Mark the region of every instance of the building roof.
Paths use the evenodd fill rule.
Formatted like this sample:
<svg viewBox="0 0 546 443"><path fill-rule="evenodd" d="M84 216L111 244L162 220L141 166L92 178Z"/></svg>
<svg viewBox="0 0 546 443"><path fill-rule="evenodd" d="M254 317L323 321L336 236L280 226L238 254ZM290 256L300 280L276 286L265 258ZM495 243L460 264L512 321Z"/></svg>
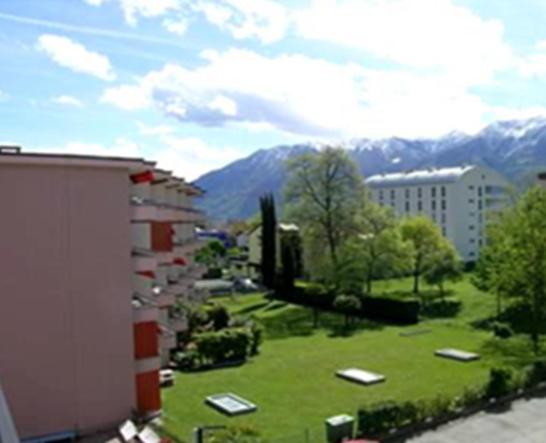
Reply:
<svg viewBox="0 0 546 443"><path fill-rule="evenodd" d="M460 179L466 173L476 168L476 165L465 165L465 166L442 168L432 168L420 170L413 170L404 172L374 175L365 180L365 183L373 188L378 187L387 187L406 186L430 184L452 183Z"/></svg>

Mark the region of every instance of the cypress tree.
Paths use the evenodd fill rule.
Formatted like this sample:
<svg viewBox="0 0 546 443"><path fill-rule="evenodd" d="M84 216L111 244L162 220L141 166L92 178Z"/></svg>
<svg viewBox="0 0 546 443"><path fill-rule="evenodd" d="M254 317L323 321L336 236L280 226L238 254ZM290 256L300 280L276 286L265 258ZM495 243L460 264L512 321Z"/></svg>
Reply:
<svg viewBox="0 0 546 443"><path fill-rule="evenodd" d="M266 194L260 198L260 203L262 218L262 248L261 263L263 284L267 287L272 289L275 281L276 261L276 220L274 199L272 194Z"/></svg>

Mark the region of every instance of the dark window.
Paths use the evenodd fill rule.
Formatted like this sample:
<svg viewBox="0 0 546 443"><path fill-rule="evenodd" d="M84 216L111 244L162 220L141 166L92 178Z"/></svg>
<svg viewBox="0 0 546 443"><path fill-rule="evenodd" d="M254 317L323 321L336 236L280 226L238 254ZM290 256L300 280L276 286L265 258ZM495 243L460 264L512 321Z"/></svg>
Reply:
<svg viewBox="0 0 546 443"><path fill-rule="evenodd" d="M471 244L473 244L477 241L473 238L471 238L470 241Z"/></svg>
<svg viewBox="0 0 546 443"><path fill-rule="evenodd" d="M390 191L390 197L391 199L395 199L395 197L396 193L394 189Z"/></svg>
<svg viewBox="0 0 546 443"><path fill-rule="evenodd" d="M447 214L443 213L442 212L441 219L442 224L445 224L446 222L446 215Z"/></svg>
<svg viewBox="0 0 546 443"><path fill-rule="evenodd" d="M446 210L447 206L446 200L442 200L441 204L441 208L442 210Z"/></svg>
<svg viewBox="0 0 546 443"><path fill-rule="evenodd" d="M444 197L446 196L446 190L445 186L442 186L441 189L441 196Z"/></svg>
<svg viewBox="0 0 546 443"><path fill-rule="evenodd" d="M474 204L475 202L475 200L474 199L470 199L468 200L469 204Z"/></svg>
<svg viewBox="0 0 546 443"><path fill-rule="evenodd" d="M483 193L483 189L480 185L480 187L478 187L478 196L480 196L481 197Z"/></svg>
<svg viewBox="0 0 546 443"><path fill-rule="evenodd" d="M380 190L379 193L379 199L382 200L383 200L384 196L384 194L383 190Z"/></svg>
<svg viewBox="0 0 546 443"><path fill-rule="evenodd" d="M434 212L436 209L436 202L437 201L433 200L431 202L431 208Z"/></svg>
<svg viewBox="0 0 546 443"><path fill-rule="evenodd" d="M418 188L418 198L422 198L422 188Z"/></svg>
<svg viewBox="0 0 546 443"><path fill-rule="evenodd" d="M409 201L406 201L405 204L405 210L408 214L410 211L410 205Z"/></svg>
<svg viewBox="0 0 546 443"><path fill-rule="evenodd" d="M475 228L475 226L473 225L469 225L469 230L474 230Z"/></svg>
<svg viewBox="0 0 546 443"><path fill-rule="evenodd" d="M478 203L478 209L481 210L483 209L483 205L481 200L479 200Z"/></svg>
<svg viewBox="0 0 546 443"><path fill-rule="evenodd" d="M470 252L469 255L470 257L474 257L475 255L475 253L474 252Z"/></svg>
<svg viewBox="0 0 546 443"><path fill-rule="evenodd" d="M434 198L436 197L436 187L432 187L431 190L431 197Z"/></svg>
<svg viewBox="0 0 546 443"><path fill-rule="evenodd" d="M469 185L468 188L468 189L472 191L473 189L474 191L474 186L473 185Z"/></svg>
<svg viewBox="0 0 546 443"><path fill-rule="evenodd" d="M405 198L408 199L410 198L410 189L405 189Z"/></svg>
<svg viewBox="0 0 546 443"><path fill-rule="evenodd" d="M422 201L419 200L418 203L418 211L422 211Z"/></svg>

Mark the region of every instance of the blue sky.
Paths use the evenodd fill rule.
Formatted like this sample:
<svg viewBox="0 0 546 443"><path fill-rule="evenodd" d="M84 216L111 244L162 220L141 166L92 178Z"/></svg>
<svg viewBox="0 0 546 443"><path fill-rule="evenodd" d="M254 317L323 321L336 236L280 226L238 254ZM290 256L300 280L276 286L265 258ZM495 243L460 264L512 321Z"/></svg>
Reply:
<svg viewBox="0 0 546 443"><path fill-rule="evenodd" d="M0 143L14 143L33 151L73 152L90 154L144 156L158 161L160 165L192 179L261 148L278 144L311 141L333 142L354 137L436 137L455 130L473 133L494 120L546 115L546 2L542 0L300 0L288 1L256 0L0 0Z"/></svg>

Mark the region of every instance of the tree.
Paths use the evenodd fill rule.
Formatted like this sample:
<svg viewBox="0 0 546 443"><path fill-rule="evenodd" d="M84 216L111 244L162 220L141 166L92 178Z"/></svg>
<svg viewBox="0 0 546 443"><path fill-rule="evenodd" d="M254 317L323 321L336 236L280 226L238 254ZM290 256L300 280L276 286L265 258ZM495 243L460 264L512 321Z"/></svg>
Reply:
<svg viewBox="0 0 546 443"><path fill-rule="evenodd" d="M282 283L282 290L289 293L293 292L296 273L296 252L294 246L290 240L292 236L283 236L280 243L281 247Z"/></svg>
<svg viewBox="0 0 546 443"><path fill-rule="evenodd" d="M262 225L261 234L262 238L261 259L261 267L263 284L268 288L272 289L275 283L276 267L276 256L277 242L276 238L277 230L277 222L276 218L274 198L272 194L266 194L260 198L260 204L262 220Z"/></svg>
<svg viewBox="0 0 546 443"><path fill-rule="evenodd" d="M446 240L444 240L439 248L434 252L430 258L429 264L424 274L425 281L429 284L438 286L441 297L443 298L445 293L444 288L445 281L457 282L462 278L463 272L463 265L455 249L451 243Z"/></svg>
<svg viewBox="0 0 546 443"><path fill-rule="evenodd" d="M359 299L355 296L351 295L338 295L334 300L333 305L335 309L345 314L345 327L347 328L353 315L361 308L361 303Z"/></svg>
<svg viewBox="0 0 546 443"><path fill-rule="evenodd" d="M408 263L411 259L409 245L403 240L392 209L369 203L362 215L362 231L354 245L357 249L357 255L362 262L365 277L366 293L371 294L373 281L374 278L396 275L408 267Z"/></svg>
<svg viewBox="0 0 546 443"><path fill-rule="evenodd" d="M286 211L302 230L305 242L305 251L310 252L326 249L328 260L327 265L334 270L333 276L338 264L339 250L350 234L356 232L356 216L360 210L365 200L363 180L356 165L349 157L346 151L340 148L326 147L317 154L305 154L288 161L287 166L288 179L285 190Z"/></svg>
<svg viewBox="0 0 546 443"><path fill-rule="evenodd" d="M478 266L483 266L482 272L486 273L482 281L484 287L505 297L512 297L519 301L530 313L529 325L530 337L533 344L534 353L538 353L541 328L546 318L546 189L536 186L523 195L515 207L506 210L499 218L494 228L488 231L488 245L484 248L485 258Z"/></svg>
<svg viewBox="0 0 546 443"><path fill-rule="evenodd" d="M217 240L210 240L207 244L196 253L196 261L205 265L210 268L213 267L220 267L220 260L226 256L226 249L224 245L221 241Z"/></svg>
<svg viewBox="0 0 546 443"><path fill-rule="evenodd" d="M434 258L434 254L442 245L444 240L437 226L428 217L422 216L415 216L417 217L408 218L402 221L401 226L401 233L404 240L410 242L412 249L411 255L412 257L412 273L414 280L413 292L418 295L419 289L420 278Z"/></svg>

